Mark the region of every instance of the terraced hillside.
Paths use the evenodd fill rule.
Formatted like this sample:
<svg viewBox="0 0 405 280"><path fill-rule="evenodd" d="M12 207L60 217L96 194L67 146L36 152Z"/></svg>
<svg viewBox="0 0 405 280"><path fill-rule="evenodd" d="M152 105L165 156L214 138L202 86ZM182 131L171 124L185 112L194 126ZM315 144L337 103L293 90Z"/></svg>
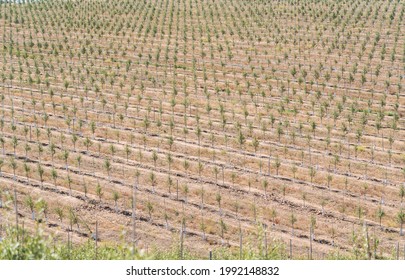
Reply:
<svg viewBox="0 0 405 280"><path fill-rule="evenodd" d="M359 258L402 257L405 240L401 234L405 216L403 201L405 194L405 109L404 76L405 54L404 1L354 1L180 0L122 1L114 0L52 1L38 0L18 4L3 0L0 6L0 88L1 98L0 221L2 225L17 225L33 229L39 224L57 239L81 243L95 236L97 222L100 243L123 241L141 248L168 247L177 244L206 259L208 251L220 248L247 257L252 253L266 258L275 245L284 244L282 258L321 258L334 254L349 255Z"/></svg>

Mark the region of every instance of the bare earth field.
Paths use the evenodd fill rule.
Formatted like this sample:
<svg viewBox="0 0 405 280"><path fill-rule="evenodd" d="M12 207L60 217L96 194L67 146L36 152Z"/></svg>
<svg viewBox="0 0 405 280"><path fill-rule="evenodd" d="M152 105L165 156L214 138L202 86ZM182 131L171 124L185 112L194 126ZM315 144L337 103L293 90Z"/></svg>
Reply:
<svg viewBox="0 0 405 280"><path fill-rule="evenodd" d="M364 259L405 257L405 239L403 235L405 183L405 48L404 1L338 1L196 0L106 1L102 0L64 1L58 0L16 4L0 3L0 126L0 225L16 225L16 207L19 226L34 230L39 225L56 240L83 243L94 236L97 224L100 244L124 242L146 250L153 247L164 249L183 244L184 249L201 258L207 258L210 250L223 249L238 255L242 245L243 258L269 257L273 246L280 246L281 258L308 258L319 259L341 255Z"/></svg>

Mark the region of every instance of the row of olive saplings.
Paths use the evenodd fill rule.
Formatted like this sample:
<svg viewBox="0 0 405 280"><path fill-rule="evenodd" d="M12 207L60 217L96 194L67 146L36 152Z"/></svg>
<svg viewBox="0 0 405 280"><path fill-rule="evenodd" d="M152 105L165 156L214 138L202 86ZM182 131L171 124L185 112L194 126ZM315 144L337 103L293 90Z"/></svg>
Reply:
<svg viewBox="0 0 405 280"><path fill-rule="evenodd" d="M31 219L39 223L43 223L48 224L48 218L50 210L49 206L47 201L41 197L36 200L29 194L24 197L23 201L23 205L30 210ZM16 225L18 228L18 219L19 215L18 204L18 197L16 189L14 192L7 190L0 190L0 208L10 209L10 203L15 210L16 216ZM72 207L69 207L68 211L67 209L70 228L70 231L73 231L73 225L77 225L79 230L79 221L88 228L88 224L79 218ZM58 205L54 210L55 213L58 217L62 224L64 218L66 217L65 208Z"/></svg>
<svg viewBox="0 0 405 280"><path fill-rule="evenodd" d="M105 167L107 170L107 172L108 174L111 168L111 165L107 159L105 162ZM42 176L44 171L43 170L39 165L38 171L40 175L41 179L41 184L42 182ZM53 169L52 176L55 179L57 176L56 172ZM65 151L64 156L66 162L68 156L68 153ZM118 195L116 194L114 194L114 199L115 201L118 199ZM18 143L15 141L13 141L13 145L14 147L14 151L15 153L15 149L16 145L14 143ZM156 165L156 155L154 152L154 159ZM12 163L14 162L12 159L11 165L12 165L14 169L15 164ZM15 140L16 139L14 136L13 140ZM152 185L153 187L153 182ZM403 188L402 191L403 193ZM403 195L402 196L403 198Z"/></svg>
<svg viewBox="0 0 405 280"><path fill-rule="evenodd" d="M41 198L35 201L31 195L26 195L22 203L31 211L31 219L38 223L48 223L49 208L47 201ZM69 206L68 215L70 230L68 227L68 250L72 250L72 237L70 232L73 232L73 226L77 224L77 230L80 231L79 224L82 224L89 231L89 235L95 242L95 258L97 258L97 245L99 240L98 229L98 223L96 220L96 228L94 233L89 225L81 218L77 214L73 208ZM16 213L15 218L17 233L17 240L24 242L24 222L22 222L22 236L18 236L21 223L19 220L20 213L18 209L17 196L16 189L14 192L4 191L6 192L0 191L0 208L9 208L9 204L13 204ZM182 217L178 250L178 257L182 259L191 256L184 245L186 234L186 219ZM263 253L263 257L269 258L271 256L276 257L280 252L275 251L280 245L275 243L270 246L267 243L267 235L265 235L264 246L259 245L260 253L258 256ZM65 217L65 211L63 207L58 206L54 210L60 221L62 224ZM240 242L240 259L244 256L252 258L252 252L245 252ZM153 206L149 200L147 202L147 206L149 214L149 221L152 222L152 213L154 210ZM226 225L221 218L222 238L224 238L224 231L226 231ZM135 236L135 225L134 223L133 234L134 239L133 246L134 250L138 240ZM97 188L97 192L101 200L103 194L99 185ZM211 250L208 258L213 258L213 253ZM223 258L225 252L221 250L221 255ZM168 217L165 213L166 223ZM263 235L263 230L258 233ZM231 249L228 253L232 254ZM205 227L203 223L201 227ZM262 250L266 247L266 251ZM249 249L249 244L247 246Z"/></svg>
<svg viewBox="0 0 405 280"><path fill-rule="evenodd" d="M237 139L240 145L242 146L245 141L245 137L240 131L238 139ZM260 143L255 137L252 141L252 145L254 148L256 152L258 148ZM18 145L18 141L15 135L12 139L12 144L14 148L14 152L17 145ZM87 148L91 145L91 141L87 137L84 142ZM78 139L78 138L74 133L72 140L73 143L75 148L76 143ZM64 151L64 153L63 157L65 161L66 162L69 155L68 151ZM55 145L51 143L50 147L52 151L52 157L55 152ZM339 158L336 154L334 160L335 167L338 161L339 163ZM128 146L125 147L127 155L127 159L130 152L130 151ZM4 139L3 136L0 140L2 144L3 148L3 153L4 151ZM94 135L95 126L93 121L91 125L92 130ZM156 164L156 161L157 157L155 152L154 151L153 158ZM200 141L200 139L201 133L197 133L197 135ZM276 164L277 169L278 171L279 164ZM391 145L394 142L390 140ZM328 175L328 186L329 184L329 177ZM26 126L24 130L26 134ZM113 150L114 146L111 146L112 150ZM79 155L78 160L79 161L80 160L80 156ZM106 161L106 166L107 168L108 164ZM310 174L314 173L311 170ZM2 123L2 130L3 128L3 121ZM48 134L48 138L50 136L49 132ZM311 174L311 181L313 176ZM13 127L17 127L14 124ZM276 130L280 132L280 129ZM394 139L392 138L390 137L390 139ZM39 153L41 152L40 150ZM80 166L80 161L79 164ZM404 171L405 173L405 168Z"/></svg>
<svg viewBox="0 0 405 280"><path fill-rule="evenodd" d="M356 136L357 141L359 144L362 135L362 131L358 129ZM259 142L256 138L255 138L252 143L252 144L255 148L255 150L257 150ZM311 124L311 129L314 134L315 134L316 123L313 120ZM279 135L279 140L280 138L280 137L283 132L283 131L280 126L277 130L277 134ZM391 136L389 138L390 142L390 146L392 146L394 139L391 134ZM77 136L75 135L73 135L73 137L74 145L77 140ZM350 130L348 132L347 127L344 131L345 135L347 135ZM356 158L357 156L357 151L359 146L357 143L356 147L355 152L356 150ZM389 158L391 162L391 156L392 154L390 150L389 153ZM377 124L377 129L382 126L378 126ZM147 129L146 126L145 129ZM395 122L395 117L394 120ZM364 124L363 127L364 129ZM349 156L350 158L350 153Z"/></svg>
<svg viewBox="0 0 405 280"><path fill-rule="evenodd" d="M96 188L96 193L100 200L103 194L102 191L101 186L98 184ZM384 215L385 217L385 213L380 206L378 210L377 214L380 220L381 225L381 220ZM118 192L114 191L113 194L113 198L115 202L115 207L117 212L117 202L119 198ZM403 215L402 208L397 218L401 225L401 234L402 232L402 227ZM153 172L150 173L150 178L152 186L152 190L154 193L153 187L155 183L155 177ZM149 201L147 206L149 215L151 218L151 212L153 212L153 206ZM108 159L105 162L105 167L109 173L111 169L111 165ZM33 203L31 199L26 200L28 207L33 211ZM39 166L38 171L40 175L41 179L41 185L42 183L42 178L44 170ZM15 174L15 168L16 164L15 163L14 158L11 158L11 162L10 164L13 168ZM404 188L402 187L400 191L401 201L402 206L402 200L404 196ZM187 203L187 196L188 190L187 185L184 189L186 200ZM263 181L263 185L266 193L266 186L268 186L267 181ZM361 217L362 210L359 206L358 210L359 216L359 220ZM55 179L57 175L54 169L52 172L52 177ZM305 200L303 204L305 205ZM220 204L220 200L218 203ZM304 200L306 199L303 197ZM156 156L156 154L153 155Z"/></svg>
<svg viewBox="0 0 405 280"><path fill-rule="evenodd" d="M294 73L297 71L294 71L295 67L292 71L292 73ZM362 82L364 80L362 77ZM294 74L292 75L295 76ZM352 80L351 78L350 80ZM318 75L319 77L319 74Z"/></svg>
<svg viewBox="0 0 405 280"><path fill-rule="evenodd" d="M110 181L110 173L112 169L112 164L109 159L106 159L104 163L104 167L106 170ZM38 173L40 177L42 185L45 170L38 164ZM156 177L152 171L149 177L153 189L154 185L156 185ZM17 166L17 162L12 157L9 164L13 169L14 175ZM69 169L67 163L69 156L69 152L65 150L63 153L63 159L65 160L66 168ZM56 179L59 177L55 169L52 169L51 176L54 181L56 187ZM399 195L401 199L401 206L405 193L404 186L400 187ZM156 167L156 162L158 158L156 151L152 152L152 158ZM310 168L311 184L316 172L314 168ZM265 194L267 189L268 185L267 179L262 182ZM14 153L18 142L14 136L12 140L14 149ZM278 169L281 163L277 158L275 165L278 173ZM118 193L114 192L113 196L115 203L119 197ZM186 172L190 164L185 160L184 165ZM0 175L1 173L1 168L4 164L4 160L0 158ZM217 178L219 172L218 168L214 168L214 172ZM126 150L127 158L131 151L127 145ZM331 180L333 176L328 176L328 187ZM99 185L96 190L98 195L101 193ZM169 162L169 171L170 169L170 163L172 160L169 154L168 158ZM77 159L80 168L81 157L80 155ZM55 151L55 148L53 148L52 157ZM51 143L50 148L55 146ZM296 168L292 170L295 174ZM26 164L25 165L24 169L27 169ZM85 139L89 141L88 137ZM87 190L85 190L85 191L87 195ZM115 146L110 146L113 148ZM25 170L29 172L30 170ZM231 180L234 181L234 178Z"/></svg>
<svg viewBox="0 0 405 280"><path fill-rule="evenodd" d="M280 244L275 243L268 244L267 229L266 225L258 222L257 225L258 232L257 239L260 241L258 246L259 250L259 256L266 258L281 256L275 249L280 249ZM46 224L49 210L47 202L41 198L36 201L29 195L27 195L24 200L24 205L30 209L31 213L31 218L38 223L42 223L44 217ZM16 215L17 241L19 240L18 231L19 226L18 215L17 194L14 190L14 196L8 192L5 192L6 201L3 205L3 195L0 195L0 208L5 207L7 208L10 203L14 204ZM181 223L179 246L178 252L179 258L184 259L186 252L184 245L186 229L186 222L184 216ZM79 221L84 224L91 233L91 229L89 227L83 220L78 217L72 208L69 207L68 214L70 225L70 231L73 231L73 227L76 223L79 231ZM240 240L239 247L239 259L245 258L250 255L252 258L252 252L246 252L246 247L249 248L249 243L245 248L242 239L244 239L241 229L239 235ZM313 216L311 219L311 225L310 248L308 248L308 258L312 258L312 243L314 231L316 224L316 220ZM55 212L62 224L65 215L63 208L58 207L55 208ZM95 240L96 259L97 257L98 226L96 221L96 232L90 236ZM293 259L293 248L292 241L290 238L289 245L289 258ZM293 213L291 216L292 230L292 234L294 234L294 224L297 220ZM222 238L226 229L226 225L221 218ZM148 209L151 222L151 212L153 212L153 206L148 202ZM68 230L68 248L71 249L71 237ZM208 253L211 260L213 257L212 250ZM20 237L24 243L24 234ZM224 251L222 251L221 253L223 258ZM24 229L24 222L22 222L22 226ZM275 210L272 215L276 215ZM205 227L203 223L201 227ZM37 216L35 211L37 211ZM134 247L136 243L134 242Z"/></svg>
<svg viewBox="0 0 405 280"><path fill-rule="evenodd" d="M293 70L291 72L294 77L296 75L293 73L296 73L296 71L294 67ZM350 73L351 78L350 81L352 81L354 79ZM364 79L365 78L362 78L362 82ZM318 75L319 77L319 74Z"/></svg>
<svg viewBox="0 0 405 280"><path fill-rule="evenodd" d="M146 24L145 26L148 26L147 28L144 36L147 36L150 32L151 28ZM369 49L363 46L360 54L358 55L360 59L362 57L362 53L367 49ZM84 54L87 53L85 49L84 48L84 52L82 48L77 51ZM140 32L144 26L142 23L141 25L138 34L141 35ZM152 21L152 18L150 17L149 16L146 20ZM214 31L217 35L216 27L214 24ZM239 35L240 36L241 36L240 29L238 29ZM354 40L355 44L357 44L358 40ZM323 40L323 47L325 47L325 43ZM385 54L382 54L382 60L384 59L383 56ZM393 56L395 60L395 55L391 55L392 58ZM153 27L152 30L154 30L156 29L156 25L154 29ZM157 24L156 20L153 24ZM162 28L160 32L164 32ZM394 54L395 54L395 49L393 50ZM370 36L365 37L368 38L370 38ZM211 43L211 40L209 40L209 43ZM169 19L172 20L172 17ZM133 23L136 24L136 21ZM233 34L233 30L231 33ZM375 48L371 49L374 50ZM182 31L185 32L185 30ZM315 38L312 39L315 40ZM371 57L373 57L372 54Z"/></svg>
<svg viewBox="0 0 405 280"><path fill-rule="evenodd" d="M315 129L312 130L315 131ZM313 124L314 124L314 123L313 122ZM313 127L314 127L314 126L313 125ZM278 131L279 131L279 130L278 129ZM361 136L361 133L360 134ZM390 143L391 143L391 142L390 141ZM357 150L356 149L356 151L357 151Z"/></svg>
<svg viewBox="0 0 405 280"><path fill-rule="evenodd" d="M105 162L104 166L106 169L109 176L112 166L108 159ZM377 214L381 224L381 220L385 215L385 213L381 207L378 210ZM403 220L403 214L402 209L398 214L397 220L401 223L401 233L402 231L402 225L401 221ZM101 186L97 184L96 193L101 200L102 193ZM115 202L115 206L117 209L117 200L119 199L119 195L117 192L113 192L113 198ZM44 171L39 164L38 170L41 180L41 184ZM150 178L152 186L152 190L155 183L155 177L152 171ZM404 195L405 191L403 185L400 190L401 202L401 206ZM16 163L12 157L10 165L13 167L15 173ZM55 170L52 170L52 176L55 181L58 175ZM268 185L267 181L263 181L263 185L265 192ZM360 207L358 208L359 220L361 217L362 209ZM156 165L156 155L157 154L153 153L155 163ZM150 204L148 204L148 209L151 209ZM186 197L187 201L187 192L185 189ZM66 161L68 156L64 156ZM69 154L65 151L64 155ZM29 206L31 208L33 207ZM3 164L3 159L2 162Z"/></svg>
<svg viewBox="0 0 405 280"><path fill-rule="evenodd" d="M295 71L292 71L292 75L294 76ZM293 68L293 70L294 70L294 69Z"/></svg>
<svg viewBox="0 0 405 280"><path fill-rule="evenodd" d="M382 128L381 123L382 118L380 116L379 118L376 126L378 131ZM396 121L398 113L397 114L398 106L393 107L396 111L394 121ZM294 67L291 71L293 76L295 76L296 70L295 65ZM324 115L326 110L326 112L329 111L321 106L321 112L323 112ZM314 128L314 124L316 123L312 122L311 125L313 127L312 129L315 135L315 130L316 124ZM68 86L69 88L69 84L66 80L65 83L65 89L67 90ZM362 132L360 128L360 133L357 133L359 136L360 139L362 136ZM350 73L350 80L351 82L353 78L354 80L352 73ZM349 123L353 121L351 119L354 117L351 117L350 120L348 118ZM336 111L334 111L334 120L336 115L337 117L338 115L339 114L335 115ZM383 107L387 103L383 102L380 104L385 104L381 106ZM121 82L120 87L122 89L123 84ZM120 114L120 118L122 118L125 116L121 115ZM303 69L302 73L306 73L305 69L304 71ZM390 140L390 145L392 145L391 141ZM318 97L316 100L320 100ZM113 115L114 118L115 114L115 112ZM322 118L322 114L321 113L321 118ZM319 91L318 91L319 93L321 92ZM314 106L314 104L311 105ZM394 124L393 127L395 127ZM392 136L389 137L392 138Z"/></svg>
<svg viewBox="0 0 405 280"><path fill-rule="evenodd" d="M47 223L47 217L49 210L47 202L41 198L36 201L29 195L27 195L24 200L24 205L31 210L31 218L39 223L43 222L42 213ZM79 218L72 208L68 208L68 215L70 227L70 231L73 231L73 225L77 225L79 231L79 222L81 222L91 234L93 232L84 220ZM267 233L267 225L259 222L257 219L257 210L256 205L253 205L253 209L255 218L255 223L262 226L262 228L264 235L264 248L266 248L266 259L268 246ZM185 233L186 235L186 220L183 213L183 217L181 221L180 238L180 250L181 256L183 256ZM14 205L16 212L16 223L18 229L18 224L17 193L14 191L14 198L9 192L5 192L7 204L14 201ZM310 252L308 256L312 259L312 244L316 222L315 217L311 217L310 238ZM239 222L239 247L240 258L242 258L244 254L243 235L242 229ZM227 230L227 226L221 217L219 222L220 228L221 243L224 245L224 235ZM154 211L154 206L148 198L146 207L149 215L149 222L152 222L152 214ZM65 217L64 208L58 207L54 210L62 224ZM292 235L294 235L294 224L298 221L293 212L290 217L292 231ZM205 230L207 226L204 222L204 217L202 216L201 227L203 240L206 240ZM103 193L100 185L98 183L96 191L100 201L104 193ZM221 196L218 192L216 199L219 205L219 213L222 217L221 204ZM117 202L119 195L118 193L114 191L113 195L116 211L118 211ZM273 219L273 223L277 215L276 210L272 209L271 215ZM292 251L292 241L290 240L289 258L293 258ZM168 227L168 216L165 210L166 229ZM187 186L184 190L186 196L185 201L187 204ZM90 235L97 240L97 227L96 230L96 235L92 234ZM135 240L135 223L134 221L133 236ZM36 218L35 209L39 214L39 218ZM2 199L0 200L0 205L3 206ZM178 188L177 190L177 200L178 198ZM183 205L183 211L184 213L184 203ZM204 193L200 194L203 196Z"/></svg>
<svg viewBox="0 0 405 280"><path fill-rule="evenodd" d="M379 40L380 37L378 33L374 42L374 48L371 49L370 57L372 58L375 51L375 47L377 44ZM80 53L86 53L86 47L84 46L81 48L77 49L78 55L80 59ZM369 70L365 71L364 72L361 80L363 85L366 80L364 73L368 75ZM153 63L151 54L150 56L149 54L147 63L148 65ZM314 76L317 77L316 79L317 81L319 77L322 73L318 73L316 69L315 72ZM160 58L160 54L152 57L156 57L156 63L158 63ZM330 74L326 73L328 74L325 74L325 79L329 80ZM292 71L292 75L295 76L296 71L294 70L295 68ZM354 77L351 77L350 81L352 82L354 81ZM367 42L370 40L370 36L367 36ZM130 66L133 63L129 60L130 63L126 64ZM395 52L396 44L394 47L393 54L395 54ZM390 55L395 59L396 55ZM72 53L72 49L70 49L71 55L75 55L73 54ZM382 51L383 53L385 49L385 46ZM128 73L128 66L126 66L127 71ZM379 70L375 72L379 74ZM371 81L372 79L372 71L371 73ZM111 80L111 84L113 84L113 80ZM167 53L165 57L168 57ZM356 72L358 71L354 71L354 75ZM142 56L143 55L139 56L142 57ZM322 69L323 68L319 69L322 70ZM108 52L107 55L108 57Z"/></svg>
<svg viewBox="0 0 405 280"><path fill-rule="evenodd" d="M353 254L356 258L371 258L374 250L373 256L377 259L377 248L380 242L375 234L370 238L367 231L367 225L365 224L366 235L358 237L354 231L352 232L353 238ZM39 223L43 222L44 217L47 224L49 210L48 203L41 198L36 201L28 194L24 200L24 205L31 210L31 218ZM79 222L85 226L93 239L98 240L98 231L96 222L96 233L92 233L91 229L86 222L78 217L73 208L68 208L68 216L70 227L70 231L73 231L73 225L77 225L79 232ZM16 224L18 229L18 223L17 194L15 190L13 197L9 192L5 192L6 203L3 202L3 192L0 193L0 208L7 207L9 203L13 203L16 211ZM314 239L316 224L316 218L312 216L310 220L310 229L309 240L310 244L308 248L308 258L312 259L313 250L312 245ZM183 257L184 241L186 230L186 221L184 217L181 222L180 237L180 251L181 257ZM268 247L267 238L267 225L257 222L257 225L261 225L264 235L264 246L267 258ZM62 224L65 217L64 208L58 206L54 210ZM401 209L396 218L401 225L400 234L402 237L402 225L405 220L405 213ZM240 240L239 249L240 258L243 258L244 252L242 239L243 235L241 228L239 228L239 236ZM152 222L152 214L155 208L148 198L147 205L149 216L149 221ZM220 222L222 243L223 244L224 233L228 230L224 221L221 218ZM294 224L298 221L293 212L289 218L291 223L292 235L294 235ZM385 213L380 207L377 212L380 222ZM103 193L99 184L96 190L97 194L101 200ZM289 257L293 259L292 244L291 239L289 242ZM275 209L272 209L271 214L273 221L277 215ZM113 197L116 203L119 196L117 192L113 192ZM203 231L203 239L205 239L205 226L203 221L201 227ZM396 253L397 259L399 256L399 243L397 243ZM134 222L133 234L135 240L135 224ZM166 224L168 217L165 211ZM117 205L115 203L116 211L118 211ZM37 211L37 217L35 211Z"/></svg>
<svg viewBox="0 0 405 280"><path fill-rule="evenodd" d="M80 223L88 232L88 236L95 240L95 257L97 260L97 251L99 238L98 231L98 223L96 220L96 228L94 233L91 228L85 220L80 217L75 211L73 207L69 207L67 210L68 212L69 228L67 228L68 234L67 246L68 254L68 259L70 259L72 247L72 238L73 226L77 225L77 231L80 232ZM16 229L15 233L17 242L24 242L24 236L26 233L24 229L24 221L20 222L19 220L21 214L18 208L18 198L16 188L13 192L0 190L0 208L9 208L11 203L14 208L15 214L15 225ZM29 194L24 197L23 204L25 206L30 210L32 220L39 224L43 223L48 224L49 206L47 201L42 198L36 200ZM62 227L64 217L66 217L65 208L58 205L54 210L60 221ZM0 242L2 238L2 227L0 233Z"/></svg>
<svg viewBox="0 0 405 280"><path fill-rule="evenodd" d="M110 161L106 158L104 166L106 169L110 178L111 165ZM68 170L67 160L69 156L69 152L65 150L63 153L63 157ZM243 134L239 133L238 141L241 146L245 141ZM12 139L12 143L14 150L15 154L15 149L18 143L17 137L16 139L15 135ZM55 182L58 176L56 170L52 170L52 177ZM315 172L314 168L310 168L311 183L316 172ZM39 165L38 170L41 179L41 183L44 170ZM52 159L55 152L55 145L51 143L50 148L52 151ZM256 151L259 144L257 140L252 142L252 144ZM154 160L156 166L157 155L155 150L152 155L152 159ZM278 169L280 166L280 162L276 157L276 162L275 164L278 175ZM89 142L91 145L91 141L87 137L84 142L84 143L88 149ZM128 158L130 151L128 146L125 147L126 153ZM189 164L186 160L184 163L184 167L187 171ZM15 169L16 164L12 159L11 166ZM328 176L328 188L332 177L333 176ZM4 140L2 137L1 140L3 147L3 153L4 151ZM80 161L81 157L80 156L77 158L80 169ZM111 150L114 151L114 146L111 144ZM293 168L293 172L296 173L296 168ZM339 159L335 160L335 166L338 161ZM170 161L169 163L169 170L170 168ZM38 153L41 153L40 149ZM77 136L75 139L77 140ZM152 184L153 186L153 181Z"/></svg>
<svg viewBox="0 0 405 280"><path fill-rule="evenodd" d="M252 141L252 145L254 148L256 152L258 148L260 143L255 137ZM244 136L240 131L238 141L241 146L245 141ZM16 137L13 137L13 144L14 150L17 145L18 141ZM75 146L76 142L79 138L74 134L72 140L75 148ZM88 144L92 144L90 140L86 138L85 144L88 149ZM314 127L316 127L315 123L313 121L312 123L312 130L315 134L315 130ZM95 126L93 121L91 125L92 130L94 135ZM282 129L281 130L280 127L277 130L280 139L280 136ZM336 162L340 161L339 160L337 156L335 156L335 165L336 167ZM393 139L390 135L390 143L392 146L393 140ZM2 144L4 148L4 140L5 139L1 138ZM197 135L200 141L200 139L201 133L197 133ZM67 160L68 154L64 155L65 161ZM361 137L357 138L358 142L360 138ZM3 127L3 122L2 124L2 129ZM48 137L50 136L48 132ZM127 155L128 157L128 153L127 151ZM146 126L145 129L147 129ZM126 149L128 148L127 146ZM349 156L350 158L350 153ZM155 159L155 154L154 157ZM66 154L66 150L65 153Z"/></svg>

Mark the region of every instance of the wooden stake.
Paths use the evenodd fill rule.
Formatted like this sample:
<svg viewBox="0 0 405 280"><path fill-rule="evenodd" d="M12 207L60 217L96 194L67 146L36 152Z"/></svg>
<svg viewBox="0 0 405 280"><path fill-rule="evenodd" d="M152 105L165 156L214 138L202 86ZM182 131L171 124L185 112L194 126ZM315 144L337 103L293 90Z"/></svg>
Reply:
<svg viewBox="0 0 405 280"><path fill-rule="evenodd" d="M183 230L183 225L181 226L180 235L180 259L183 259L183 235L184 237Z"/></svg>
<svg viewBox="0 0 405 280"><path fill-rule="evenodd" d="M377 253L377 246L375 245L377 245L376 241L375 228L374 229L374 234L373 238L374 246L374 261L376 259Z"/></svg>
<svg viewBox="0 0 405 280"><path fill-rule="evenodd" d="M370 259L371 259L370 244L368 243L370 243L369 239L368 228L367 223L365 223L366 231L366 242L367 254L367 258Z"/></svg>
<svg viewBox="0 0 405 280"><path fill-rule="evenodd" d="M268 257L268 251L267 236L267 226L268 225L264 224L264 234L265 250L265 259L269 258Z"/></svg>
<svg viewBox="0 0 405 280"><path fill-rule="evenodd" d="M399 260L399 242L397 242L396 251L396 259Z"/></svg>
<svg viewBox="0 0 405 280"><path fill-rule="evenodd" d="M291 238L289 242L290 250L290 259L294 258L293 257L292 252L292 242Z"/></svg>
<svg viewBox="0 0 405 280"><path fill-rule="evenodd" d="M21 235L22 233L21 240L22 245L24 242L24 232L25 226L24 225L24 221L22 221L22 230Z"/></svg>
<svg viewBox="0 0 405 280"><path fill-rule="evenodd" d="M68 230L68 239L67 243L68 253L68 259L71 259L70 252L70 233Z"/></svg>
<svg viewBox="0 0 405 280"><path fill-rule="evenodd" d="M312 259L312 226L311 224L310 231L309 239L310 243L309 254L309 259L313 260Z"/></svg>
<svg viewBox="0 0 405 280"><path fill-rule="evenodd" d="M18 212L17 197L17 193L15 188L14 191L14 200L15 204L16 224L17 235L16 237L18 243L19 240L18 225L19 224L18 219Z"/></svg>
<svg viewBox="0 0 405 280"><path fill-rule="evenodd" d="M240 227L239 230L239 241L240 249L239 247L240 251L239 249L240 253L239 251L240 255L240 260L242 260L243 252L243 242L242 231Z"/></svg>
<svg viewBox="0 0 405 280"><path fill-rule="evenodd" d="M133 230L132 234L133 250L133 254L135 253L136 241L136 189L138 185L138 178L137 176L137 181L133 188L133 192L132 209L132 220L133 218L132 224L133 228L131 229Z"/></svg>
<svg viewBox="0 0 405 280"><path fill-rule="evenodd" d="M95 239L95 258L97 261L98 257L98 221L96 221Z"/></svg>

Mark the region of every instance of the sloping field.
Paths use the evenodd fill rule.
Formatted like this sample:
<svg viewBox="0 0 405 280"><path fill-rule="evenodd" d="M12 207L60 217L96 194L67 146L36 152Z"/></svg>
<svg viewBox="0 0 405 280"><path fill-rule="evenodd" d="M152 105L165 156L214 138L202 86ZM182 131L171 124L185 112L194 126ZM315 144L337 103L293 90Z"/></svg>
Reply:
<svg viewBox="0 0 405 280"><path fill-rule="evenodd" d="M100 243L127 242L145 249L153 247L166 248L182 243L185 249L205 259L210 251L221 247L238 255L240 249L265 257L274 244L284 244L283 258L323 258L334 253L360 258L401 257L405 254L405 238L400 234L405 218L403 207L405 172L405 115L404 70L405 54L404 1L333 1L201 0L105 1L85 0L80 1L28 1L24 4L0 3L0 90L1 96L0 222L4 225L19 225L33 230L38 224L58 240L80 243L94 237L97 221Z"/></svg>

